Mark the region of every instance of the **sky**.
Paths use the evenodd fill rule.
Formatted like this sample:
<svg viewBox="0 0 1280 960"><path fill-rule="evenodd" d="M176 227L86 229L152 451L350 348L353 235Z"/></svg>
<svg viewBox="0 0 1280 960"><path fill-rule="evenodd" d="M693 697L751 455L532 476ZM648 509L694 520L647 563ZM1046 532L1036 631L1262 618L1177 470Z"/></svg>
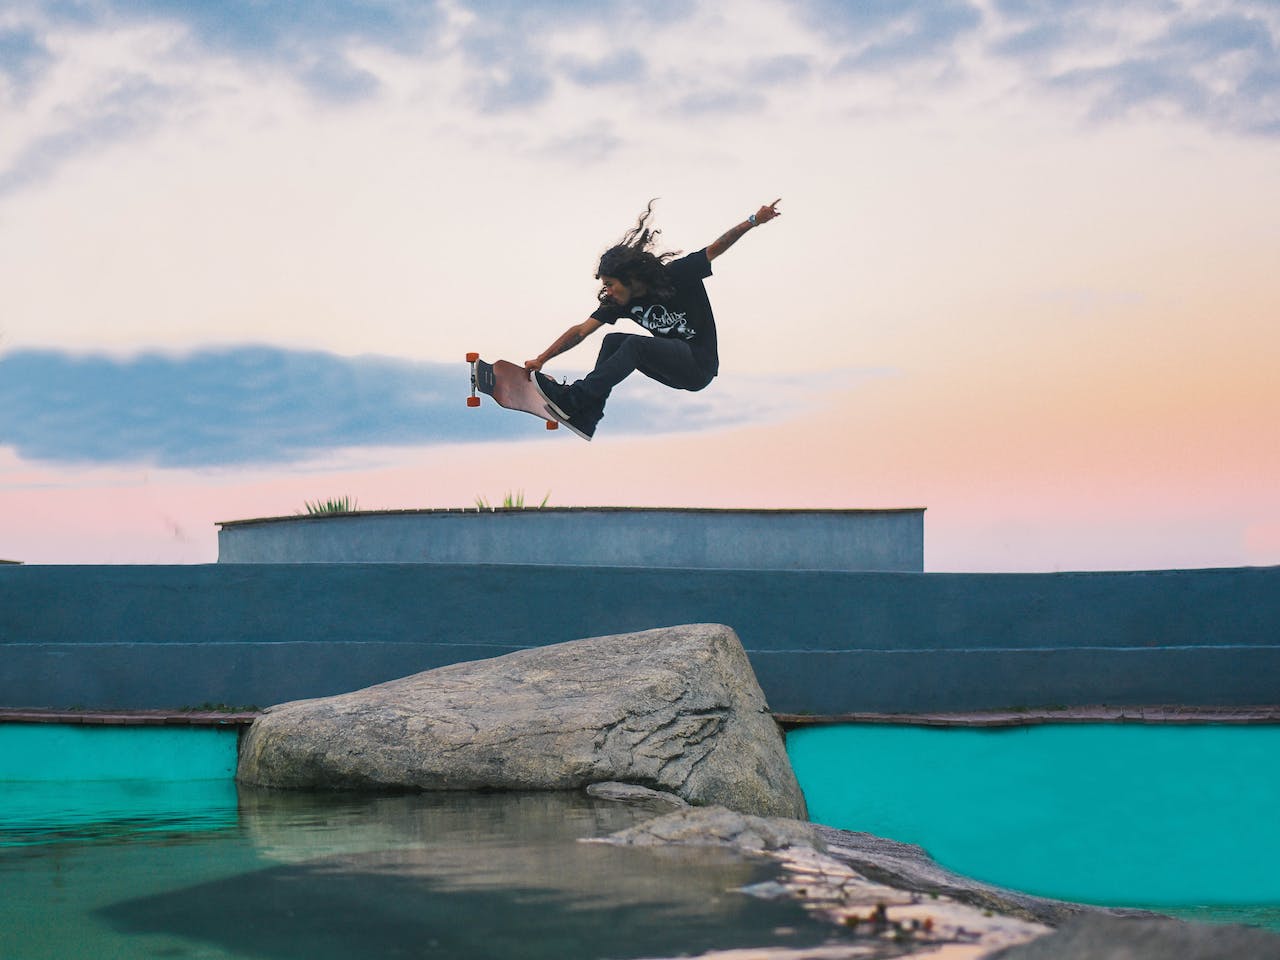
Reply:
<svg viewBox="0 0 1280 960"><path fill-rule="evenodd" d="M515 493L556 506L925 508L926 571L1040 571L1274 565L1280 553L1280 6L1271 0L901 0L761 0L657 2L466 0L9 0L0 7L0 559L59 564L216 562L218 522L305 512L305 503L350 496L362 510L461 507ZM751 232L721 257L707 283L719 326L721 375L702 393L674 392L635 376L616 389L593 443L490 404L468 409L467 351L522 363L595 308L595 262L653 198L663 247L694 252L777 196L784 216ZM589 341L546 366L570 381L590 368L597 344Z"/></svg>

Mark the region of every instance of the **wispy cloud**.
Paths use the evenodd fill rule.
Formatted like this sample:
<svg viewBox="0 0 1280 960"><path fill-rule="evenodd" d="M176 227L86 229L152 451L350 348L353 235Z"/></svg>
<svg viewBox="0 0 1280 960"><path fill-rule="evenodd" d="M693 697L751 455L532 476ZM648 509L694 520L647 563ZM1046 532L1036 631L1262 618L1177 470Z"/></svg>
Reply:
<svg viewBox="0 0 1280 960"><path fill-rule="evenodd" d="M13 446L22 458L39 461L107 463L145 462L175 467L288 462L338 447L409 444L515 436L519 425L509 422L484 423L464 409L465 379L458 368L439 364L413 364L386 358L352 358L263 347L241 347L176 356L150 354L124 359L102 356L79 356L53 351L19 351L0 358L0 443Z"/></svg>
<svg viewBox="0 0 1280 960"><path fill-rule="evenodd" d="M0 19L0 109L30 110L22 124L8 122L7 158L0 158L0 194L52 175L68 158L196 116L203 100L225 90L228 69L249 78L283 78L320 103L342 105L375 100L395 85L382 70L389 63L420 68L447 61L461 66L445 91L432 87L439 100L470 110L472 122L518 115L553 102L561 90L605 90L617 99L612 109L642 110L658 90L672 94L677 122L714 114L763 114L778 88L818 77L824 103L864 95L847 78L902 77L912 97L931 96L920 76L946 77L951 86L990 63L1017 71L1012 81L1025 90L1079 102L1085 116L1100 124L1126 119L1136 111L1155 111L1242 135L1280 136L1280 13L1264 0L1176 4L1145 0L1120 7L1097 0L998 0L983 6L969 0L776 0L775 13L800 30L771 59L753 48L705 49L695 75L658 63L657 52L699 11L698 3L631 4L577 0L530 4L508 0L456 0L450 3L403 3L390 0L204 0L98 0L92 3L26 0ZM131 31L153 31L129 64L83 57L86 42ZM79 94L40 95L67 63L86 76ZM589 48L566 49L565 32L592 39ZM216 81L195 76L199 64L208 64Z"/></svg>
<svg viewBox="0 0 1280 960"><path fill-rule="evenodd" d="M184 28L186 43L197 51L285 69L315 95L325 99L348 100L373 94L379 86L375 77L350 62L351 48L363 44L409 54L420 52L427 37L442 21L436 4L364 2L276 0L219 0L215 2L190 3L183 0L115 0L104 5L104 18L127 23L169 22Z"/></svg>
<svg viewBox="0 0 1280 960"><path fill-rule="evenodd" d="M641 82L649 79L649 67L643 54L635 48L625 48L605 55L592 57L578 55L562 58L558 66L565 76L582 87L610 87Z"/></svg>
<svg viewBox="0 0 1280 960"><path fill-rule="evenodd" d="M0 197L45 178L65 160L119 142L127 141L157 126L174 100L172 92L152 82L145 76L136 74L112 78L91 100L67 106L52 128L28 140L12 157L6 167L0 169Z"/></svg>
<svg viewBox="0 0 1280 960"><path fill-rule="evenodd" d="M1143 110L1171 113L1218 129L1242 134L1274 136L1280 133L1280 22L1273 5L1245 1L1208 10L1199 5L1133 4L1118 8L1105 4L1030 3L1025 0L1004 0L996 5L1003 36L992 44L993 53L1020 63L1030 82L1082 98L1096 121L1107 122L1125 119Z"/></svg>
<svg viewBox="0 0 1280 960"><path fill-rule="evenodd" d="M849 48L837 67L841 71L875 71L934 60L949 61L958 41L981 27L982 17L977 6L964 0L877 0L852 4L822 0L809 0L808 6L829 25Z"/></svg>
<svg viewBox="0 0 1280 960"><path fill-rule="evenodd" d="M464 406L469 387L466 365L413 362L378 356L349 357L260 346L242 346L177 355L149 354L128 358L29 349L0 356L0 445L12 447L25 460L58 463L146 463L169 468L290 463L345 448L406 446L535 438L539 431L532 418L499 409L486 398L480 411ZM660 433L705 430L790 415L821 396L804 378L736 381L695 394L668 390L636 376L617 389L601 433ZM864 373L827 378L834 385L853 385Z"/></svg>
<svg viewBox="0 0 1280 960"><path fill-rule="evenodd" d="M32 82L53 59L36 30L28 26L15 29L0 29L0 76L20 92L25 92Z"/></svg>

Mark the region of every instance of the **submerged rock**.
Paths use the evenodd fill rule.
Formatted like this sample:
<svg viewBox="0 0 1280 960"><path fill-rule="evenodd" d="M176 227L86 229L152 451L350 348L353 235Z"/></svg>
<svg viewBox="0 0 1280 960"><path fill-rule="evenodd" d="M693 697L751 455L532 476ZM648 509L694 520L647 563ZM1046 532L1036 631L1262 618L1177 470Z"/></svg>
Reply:
<svg viewBox="0 0 1280 960"><path fill-rule="evenodd" d="M586 793L593 798L628 804L640 808L665 812L675 809L684 809L690 806L685 800L673 794L631 784L612 782L590 784L586 789Z"/></svg>
<svg viewBox="0 0 1280 960"><path fill-rule="evenodd" d="M955 899L877 882L834 855L823 827L793 820L752 816L712 807L670 813L589 842L631 847L686 846L728 847L742 854L768 858L781 866L779 878L739 888L741 893L765 899L793 899L807 911L830 923L841 934L819 953L761 951L748 956L786 960L846 960L917 955L972 960L1001 948L1031 941L1050 932L1048 925L1021 917L1005 915Z"/></svg>
<svg viewBox="0 0 1280 960"><path fill-rule="evenodd" d="M767 853L798 847L822 850L824 846L814 824L786 818L754 816L719 807L707 807L676 812L652 819L615 833L599 841L622 846L651 846L674 845L697 846L724 846L751 853Z"/></svg>
<svg viewBox="0 0 1280 960"><path fill-rule="evenodd" d="M574 789L614 780L671 793L692 804L716 804L752 814L806 818L806 807L782 740L739 639L728 626L701 624L586 639L520 651L492 659L456 664L338 696L300 701L269 708L250 728L242 744L237 777L241 782L279 788L465 790L490 789Z"/></svg>

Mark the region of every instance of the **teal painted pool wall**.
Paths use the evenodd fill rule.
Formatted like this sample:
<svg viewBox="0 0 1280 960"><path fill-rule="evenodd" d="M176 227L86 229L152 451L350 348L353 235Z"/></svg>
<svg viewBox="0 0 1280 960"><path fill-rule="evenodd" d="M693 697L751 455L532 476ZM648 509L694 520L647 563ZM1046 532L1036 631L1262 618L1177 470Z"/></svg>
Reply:
<svg viewBox="0 0 1280 960"><path fill-rule="evenodd" d="M792 730L786 746L815 822L921 845L942 865L971 877L1041 896L1094 903L1148 907L1203 905L1271 905L1269 917L1280 921L1280 817L1279 725L1063 724L994 729L933 728L879 724L831 724Z"/></svg>
<svg viewBox="0 0 1280 960"><path fill-rule="evenodd" d="M341 692L459 661L485 658L529 646L688 622L726 622L740 635L773 710L784 713L916 712L1110 704L1233 706L1280 703L1280 567L1114 573L954 574L665 569L456 564L214 564L193 566L7 566L0 569L0 706L102 709L256 706Z"/></svg>
<svg viewBox="0 0 1280 960"><path fill-rule="evenodd" d="M0 784L12 782L81 782L124 779L153 782L183 782L192 780L231 779L235 774L239 728L234 726L130 726L44 723L0 723Z"/></svg>

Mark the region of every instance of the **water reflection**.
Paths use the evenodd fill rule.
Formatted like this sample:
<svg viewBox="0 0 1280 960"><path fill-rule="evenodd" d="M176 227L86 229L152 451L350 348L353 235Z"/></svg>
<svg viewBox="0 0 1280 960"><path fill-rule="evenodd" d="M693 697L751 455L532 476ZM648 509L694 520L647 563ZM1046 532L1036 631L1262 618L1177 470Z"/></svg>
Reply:
<svg viewBox="0 0 1280 960"><path fill-rule="evenodd" d="M69 782L0 782L0 847L66 842L88 842L129 838L139 833L198 831L234 827L238 820L236 786L230 779L185 781L119 780Z"/></svg>
<svg viewBox="0 0 1280 960"><path fill-rule="evenodd" d="M637 849L576 842L578 837L599 836L627 827L650 814L576 794L493 794L338 797L242 790L234 841L257 860L254 867L200 879L196 868L190 883L120 895L90 911L105 935L179 955L268 958L272 960L341 957L579 958L664 956L760 945L806 946L826 941L834 932L789 901L759 901L736 890L773 877L776 868L715 849ZM200 850L174 846L172 856L199 858Z"/></svg>

